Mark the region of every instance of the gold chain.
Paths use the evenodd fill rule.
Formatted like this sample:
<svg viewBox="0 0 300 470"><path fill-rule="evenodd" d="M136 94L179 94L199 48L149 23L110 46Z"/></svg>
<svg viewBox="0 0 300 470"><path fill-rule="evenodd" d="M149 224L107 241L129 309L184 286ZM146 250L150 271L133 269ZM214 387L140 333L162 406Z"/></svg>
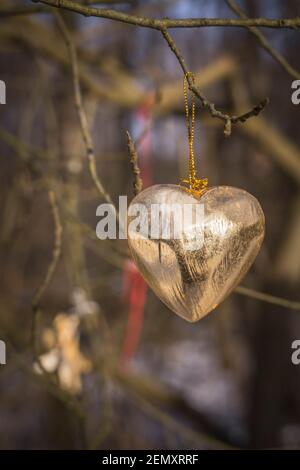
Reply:
<svg viewBox="0 0 300 470"><path fill-rule="evenodd" d="M192 181L196 179L195 157L194 156L194 141L195 119L195 101L194 94L192 94L191 116L190 120L189 106L188 97L188 73L184 77L184 99L185 105L186 123L188 132L189 148L189 178L192 185ZM194 83L194 77L192 73L191 76Z"/></svg>
<svg viewBox="0 0 300 470"><path fill-rule="evenodd" d="M188 80L190 76L194 85L195 80L194 76L192 72L187 72L184 76L183 88L184 94L185 111L186 119L186 124L188 132L189 150L189 179L182 179L181 182L188 185L188 191L194 194L199 195L206 189L208 185L208 181L206 178L202 179L197 179L196 170L194 150L194 144L195 122L195 100L194 93L192 93L191 114L190 117L189 100L188 98L189 84Z"/></svg>

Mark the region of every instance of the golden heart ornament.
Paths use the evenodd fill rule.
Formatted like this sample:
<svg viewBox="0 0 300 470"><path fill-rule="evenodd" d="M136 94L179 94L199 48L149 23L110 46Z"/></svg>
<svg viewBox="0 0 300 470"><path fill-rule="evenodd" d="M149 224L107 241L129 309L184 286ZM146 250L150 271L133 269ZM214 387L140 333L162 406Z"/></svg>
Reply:
<svg viewBox="0 0 300 470"><path fill-rule="evenodd" d="M128 242L133 259L145 280L162 302L178 315L188 321L193 322L197 321L215 309L234 289L249 270L259 251L264 237L265 225L264 213L257 199L244 190L227 186L210 187L198 196L177 185L163 184L149 187L138 194L132 201L128 209Z"/></svg>

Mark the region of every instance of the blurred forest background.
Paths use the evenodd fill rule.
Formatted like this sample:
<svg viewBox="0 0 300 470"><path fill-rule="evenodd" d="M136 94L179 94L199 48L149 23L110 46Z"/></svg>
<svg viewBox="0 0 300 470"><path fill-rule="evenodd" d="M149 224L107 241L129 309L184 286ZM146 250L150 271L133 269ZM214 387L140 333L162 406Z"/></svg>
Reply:
<svg viewBox="0 0 300 470"><path fill-rule="evenodd" d="M197 106L196 152L202 176L208 176L210 185L230 185L243 188L258 198L266 215L266 237L261 252L243 283L249 290L239 289L212 313L196 324L189 324L172 313L146 288L129 259L126 240L101 241L96 238L96 208L104 200L93 182L75 104L70 56L59 20L51 7L28 1L0 1L0 79L6 82L6 105L0 105L1 193L0 338L7 343L7 364L0 367L0 449L197 449L300 447L300 368L291 363L291 342L300 338L300 304L283 305L274 298L257 299L257 291L299 302L300 256L300 165L299 108L291 103L291 82L298 77L300 38L297 29L259 29L271 44L292 66L288 70L263 49L251 32L245 28L216 27L169 30L201 90L223 111L234 114L244 113L267 95L271 102L259 116L232 127L232 135L225 139L222 122ZM182 91L183 74L178 62L160 32L105 19L82 16L60 9L78 59L83 103L93 141L98 178L116 205L120 194L133 198L133 180L125 132L129 130L136 144L144 187L154 183L176 183L187 174L188 146ZM155 18L237 17L226 0L169 0L92 2L97 6ZM286 18L300 16L300 5L298 0L245 0L236 2L249 17Z"/></svg>

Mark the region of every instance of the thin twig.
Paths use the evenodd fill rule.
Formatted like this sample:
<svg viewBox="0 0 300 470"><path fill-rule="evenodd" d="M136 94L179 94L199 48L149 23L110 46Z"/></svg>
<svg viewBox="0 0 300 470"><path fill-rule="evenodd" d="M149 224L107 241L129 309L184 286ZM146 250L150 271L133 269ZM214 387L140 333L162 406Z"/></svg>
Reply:
<svg viewBox="0 0 300 470"><path fill-rule="evenodd" d="M196 431L189 426L181 422L155 405L143 391L142 387L137 387L136 377L125 374L121 371L115 371L113 378L122 386L128 400L144 412L158 422L165 428L169 430L177 436L189 443L197 448L201 445L211 448L212 447L218 449L234 449L230 444L221 441L217 438L209 435L203 432Z"/></svg>
<svg viewBox="0 0 300 470"><path fill-rule="evenodd" d="M52 258L49 265L44 279L42 283L38 289L33 299L32 304L33 317L32 320L32 332L31 337L34 350L36 358L38 358L38 345L37 330L38 322L40 314L40 302L42 297L44 293L51 281L59 260L61 252L62 238L62 225L60 219L59 211L57 203L55 194L53 191L49 191L48 194L49 203L51 208L54 224L54 245L52 254Z"/></svg>
<svg viewBox="0 0 300 470"><path fill-rule="evenodd" d="M171 36L169 32L163 28L162 33L171 50L176 57L181 67L184 74L187 78L189 88L195 95L200 101L202 107L208 109L212 117L222 120L224 123L224 133L227 138L231 133L231 125L239 122L243 123L248 119L259 114L266 107L269 102L269 98L266 98L259 103L259 104L255 106L249 111L239 116L231 116L220 111L216 109L215 104L209 101L203 93L198 89L194 83L193 78L189 72L182 55Z"/></svg>
<svg viewBox="0 0 300 470"><path fill-rule="evenodd" d="M55 194L52 190L48 192L48 197L53 217L55 229L55 238L52 259L47 271L45 278L43 282L36 293L32 302L33 308L37 308L43 295L51 280L57 265L60 255L61 251L62 231L63 231L62 226L60 219L59 211L57 203Z"/></svg>
<svg viewBox="0 0 300 470"><path fill-rule="evenodd" d="M92 138L89 129L87 117L84 109L79 79L79 70L76 49L74 45L70 34L64 20L58 11L55 14L58 24L66 43L70 58L73 80L75 102L80 124L82 135L86 150L86 155L88 159L88 164L90 175L101 197L103 197L108 203L113 205L113 201L101 182L97 173L95 154Z"/></svg>
<svg viewBox="0 0 300 470"><path fill-rule="evenodd" d="M235 124L239 122L243 123L247 120L252 117L254 117L261 113L264 109L269 103L269 100L266 96L260 103L255 106L249 111L245 113L238 116L233 115L230 119L231 123Z"/></svg>
<svg viewBox="0 0 300 470"><path fill-rule="evenodd" d="M300 310L300 302L294 301L278 297L262 292L241 286L240 286L235 289L236 293L264 302L284 307L295 310Z"/></svg>
<svg viewBox="0 0 300 470"><path fill-rule="evenodd" d="M214 26L221 27L244 27L253 26L271 28L287 28L296 29L300 27L300 17L285 19L249 18L245 19L219 18L198 18L176 19L167 18L161 19L155 19L126 13L110 9L90 7L82 5L70 0L31 0L36 3L40 2L57 8L61 8L81 14L88 17L90 16L110 19L121 22L148 28L160 30L173 28L202 27L210 27Z"/></svg>
<svg viewBox="0 0 300 470"><path fill-rule="evenodd" d="M134 193L135 197L141 190L142 192L143 185L142 178L141 180L140 173L140 169L138 163L138 156L137 151L136 151L134 142L131 137L129 131L126 132L127 140L128 150L130 157L130 161L132 170L134 177L134 183L133 185L134 189Z"/></svg>
<svg viewBox="0 0 300 470"><path fill-rule="evenodd" d="M277 51L273 48L268 40L262 32L256 27L252 26L248 26L247 28L256 38L259 44L286 70L289 75L293 78L300 79L300 72L293 67L280 52ZM248 18L244 11L238 6L234 0L225 0L230 9L241 18L246 19Z"/></svg>
<svg viewBox="0 0 300 470"><path fill-rule="evenodd" d="M4 7L0 12L0 17L18 16L34 14L45 13L51 13L51 8L46 7L42 6L15 6L9 7ZM112 5L123 4L133 4L135 0L77 0L80 4L87 6L94 4L104 4L108 5L108 4Z"/></svg>

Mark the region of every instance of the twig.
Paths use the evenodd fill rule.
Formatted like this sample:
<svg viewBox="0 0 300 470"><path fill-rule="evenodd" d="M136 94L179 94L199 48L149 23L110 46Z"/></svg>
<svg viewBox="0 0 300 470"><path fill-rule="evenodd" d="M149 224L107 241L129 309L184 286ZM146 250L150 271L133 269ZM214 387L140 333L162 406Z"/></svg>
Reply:
<svg viewBox="0 0 300 470"><path fill-rule="evenodd" d="M84 109L79 79L79 70L77 57L77 53L69 32L65 23L59 12L55 12L58 24L66 43L69 53L72 71L74 92L75 102L80 124L83 140L85 145L88 162L89 171L92 179L99 193L108 203L113 205L113 201L101 182L97 173L95 154L92 138L90 133L86 114Z"/></svg>
<svg viewBox="0 0 300 470"><path fill-rule="evenodd" d="M193 27L210 27L214 26L221 27L244 27L253 26L271 28L287 28L296 29L300 27L300 17L285 19L248 18L244 19L220 18L198 18L176 19L167 18L161 19L154 19L136 15L129 14L109 9L90 7L82 5L70 0L31 0L36 3L38 2L58 8L62 8L87 16L91 16L110 19L121 22L148 28L160 30L172 28Z"/></svg>
<svg viewBox="0 0 300 470"><path fill-rule="evenodd" d="M237 122L243 123L250 118L256 116L261 113L264 109L269 103L269 98L264 98L259 104L255 106L249 111L245 113L238 116L233 115L230 119L232 124L239 123Z"/></svg>
<svg viewBox="0 0 300 470"><path fill-rule="evenodd" d="M280 306L295 310L300 310L300 302L292 301L291 301L287 299L281 298L265 293L241 286L240 286L235 289L236 294L237 293L254 299L261 301Z"/></svg>
<svg viewBox="0 0 300 470"><path fill-rule="evenodd" d="M63 231L61 222L55 194L53 191L49 191L48 194L49 201L51 208L54 222L55 230L55 239L52 258L51 262L49 266L44 280L40 287L36 293L32 302L33 308L37 308L44 293L47 287L51 280L58 262L60 255L61 251L62 229Z"/></svg>
<svg viewBox="0 0 300 470"><path fill-rule="evenodd" d="M200 446L211 449L234 450L234 447L224 442L219 441L218 439L208 435L203 432L195 431L187 425L175 419L170 415L152 404L148 401L136 394L132 393L132 397L129 395L133 404L138 407L149 416L160 423L160 424L171 432L188 442L197 448Z"/></svg>
<svg viewBox="0 0 300 470"><path fill-rule="evenodd" d="M138 163L138 156L137 152L135 148L134 142L131 137L129 131L126 132L127 140L128 150L130 157L130 161L132 170L134 177L134 193L135 197L141 190L142 192L143 185L142 178L141 180L140 173L140 169Z"/></svg>
<svg viewBox="0 0 300 470"><path fill-rule="evenodd" d="M45 13L51 13L51 8L46 7L42 6L15 6L11 7L4 7L4 9L0 11L0 17L18 16L34 14ZM81 0L77 1L83 5L88 6L92 4L109 4L113 5L122 4L133 4L134 0Z"/></svg>
<svg viewBox="0 0 300 470"><path fill-rule="evenodd" d="M62 237L62 226L55 194L52 190L48 192L48 197L51 208L52 213L54 222L54 234L55 238L54 242L54 246L52 254L52 258L47 271L44 279L41 285L38 289L33 299L32 304L32 309L33 313L31 338L36 358L38 358L37 330L39 316L40 314L40 302L42 297L44 293L51 281L59 260L60 255L61 251Z"/></svg>
<svg viewBox="0 0 300 470"><path fill-rule="evenodd" d="M197 448L201 445L211 448L222 449L234 449L231 445L225 442L220 441L217 437L211 436L204 432L200 432L193 429L162 410L155 403L155 398L156 387L152 388L147 391L155 393L149 397L145 388L139 386L139 377L129 374L125 374L120 370L114 371L113 379L115 379L117 383L121 385L126 395L127 399L144 412L158 422L165 428L169 430L177 436L189 443Z"/></svg>
<svg viewBox="0 0 300 470"><path fill-rule="evenodd" d="M256 27L252 26L248 26L247 28L256 38L259 44L284 68L291 77L298 79L300 78L300 72L293 67L285 58L282 54L274 49L269 42L263 33ZM236 4L235 0L225 0L230 9L241 18L245 19L248 18L244 11Z"/></svg>
<svg viewBox="0 0 300 470"><path fill-rule="evenodd" d="M251 117L256 116L266 107L269 102L269 98L266 98L253 108L249 111L239 116L231 116L220 111L216 109L215 104L209 101L203 93L198 89L194 83L192 76L187 72L189 72L182 55L168 31L163 28L162 33L171 50L176 57L181 67L184 74L187 78L189 88L201 102L202 107L208 109L212 117L222 120L224 123L224 133L226 137L231 134L231 130L232 124L235 124L239 122L243 123Z"/></svg>

